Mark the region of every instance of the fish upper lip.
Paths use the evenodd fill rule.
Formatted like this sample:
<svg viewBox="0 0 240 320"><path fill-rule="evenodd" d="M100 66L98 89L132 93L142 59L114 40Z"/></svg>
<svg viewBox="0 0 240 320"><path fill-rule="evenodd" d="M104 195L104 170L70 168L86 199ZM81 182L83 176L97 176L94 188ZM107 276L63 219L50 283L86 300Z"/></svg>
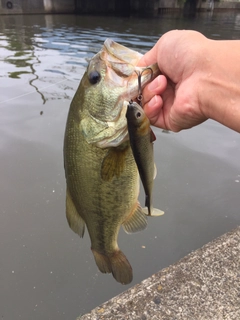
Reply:
<svg viewBox="0 0 240 320"><path fill-rule="evenodd" d="M104 46L108 52L121 61L123 61L133 65L137 65L137 63L143 55L136 51L135 51L120 44L113 41L112 39L108 38L107 38L104 43Z"/></svg>

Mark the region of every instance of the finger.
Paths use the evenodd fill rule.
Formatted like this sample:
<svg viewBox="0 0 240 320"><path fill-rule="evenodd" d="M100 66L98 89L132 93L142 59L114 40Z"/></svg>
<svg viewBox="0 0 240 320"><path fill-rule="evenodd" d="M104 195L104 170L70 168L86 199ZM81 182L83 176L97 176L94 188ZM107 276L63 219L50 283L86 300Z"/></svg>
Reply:
<svg viewBox="0 0 240 320"><path fill-rule="evenodd" d="M158 76L158 77L154 79L151 83L146 86L143 91L143 98L144 104L151 100L155 95L160 95L163 93L167 86L167 80L165 76L161 75Z"/></svg>
<svg viewBox="0 0 240 320"><path fill-rule="evenodd" d="M156 94L150 101L144 105L144 110L146 115L149 119L151 124L165 129L166 127L163 120L162 113L163 101L161 96L157 95Z"/></svg>
<svg viewBox="0 0 240 320"><path fill-rule="evenodd" d="M160 95L156 95L146 103L145 102L144 108L145 112L149 119L152 125L161 128L174 131L179 131L179 128L178 128L174 125L170 115L172 113L171 110L172 107L174 102L174 88L170 85L168 85L166 89L164 91L160 97Z"/></svg>

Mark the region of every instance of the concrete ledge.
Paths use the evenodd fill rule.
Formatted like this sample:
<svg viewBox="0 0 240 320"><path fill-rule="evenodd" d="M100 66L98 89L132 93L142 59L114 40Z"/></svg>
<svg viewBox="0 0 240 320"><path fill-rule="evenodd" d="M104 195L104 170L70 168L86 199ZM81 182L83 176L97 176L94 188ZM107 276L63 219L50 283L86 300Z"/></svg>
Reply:
<svg viewBox="0 0 240 320"><path fill-rule="evenodd" d="M115 320L123 319L136 320L203 320L240 320L240 226L238 228L220 237L201 248L191 253L176 263L164 269L112 299L79 318L76 320L96 320L100 319Z"/></svg>

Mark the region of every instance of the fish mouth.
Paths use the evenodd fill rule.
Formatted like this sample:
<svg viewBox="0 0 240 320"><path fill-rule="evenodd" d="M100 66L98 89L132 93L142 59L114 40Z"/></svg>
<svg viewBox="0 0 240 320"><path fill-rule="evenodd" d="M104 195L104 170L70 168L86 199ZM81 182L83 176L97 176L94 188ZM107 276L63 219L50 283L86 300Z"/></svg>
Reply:
<svg viewBox="0 0 240 320"><path fill-rule="evenodd" d="M143 55L140 53L115 42L111 39L106 39L103 46L103 50L107 53L107 59L109 67L115 72L109 72L109 77L110 75L112 81L126 87L125 93L123 95L124 100L135 100L139 96L140 92L146 85L148 83L161 73L158 67L157 63L151 65L146 67L138 67L137 65L139 61ZM139 87L139 79L141 84Z"/></svg>
<svg viewBox="0 0 240 320"><path fill-rule="evenodd" d="M126 112L129 101L135 100L141 96L143 88L160 73L157 63L146 67L138 67L137 64L143 55L140 53L115 42L111 39L106 39L103 46L103 51L105 51L105 59L107 59L108 71L108 78L120 87L124 88L114 106L107 122L109 126L110 124L116 128L114 135L107 134L108 129L105 131L106 135L104 139L97 141L97 146L101 148L112 147L118 146L129 139L127 125Z"/></svg>

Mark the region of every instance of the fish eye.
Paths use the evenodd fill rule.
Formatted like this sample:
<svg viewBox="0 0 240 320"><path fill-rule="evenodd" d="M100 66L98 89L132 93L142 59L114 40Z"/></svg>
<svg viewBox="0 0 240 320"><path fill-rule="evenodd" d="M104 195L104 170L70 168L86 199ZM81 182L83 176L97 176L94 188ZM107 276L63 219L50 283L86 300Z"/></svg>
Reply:
<svg viewBox="0 0 240 320"><path fill-rule="evenodd" d="M100 73L97 71L92 71L89 75L89 82L92 84L96 84L100 81L101 77Z"/></svg>
<svg viewBox="0 0 240 320"><path fill-rule="evenodd" d="M138 111L136 114L136 118L140 118L141 116L141 112Z"/></svg>

